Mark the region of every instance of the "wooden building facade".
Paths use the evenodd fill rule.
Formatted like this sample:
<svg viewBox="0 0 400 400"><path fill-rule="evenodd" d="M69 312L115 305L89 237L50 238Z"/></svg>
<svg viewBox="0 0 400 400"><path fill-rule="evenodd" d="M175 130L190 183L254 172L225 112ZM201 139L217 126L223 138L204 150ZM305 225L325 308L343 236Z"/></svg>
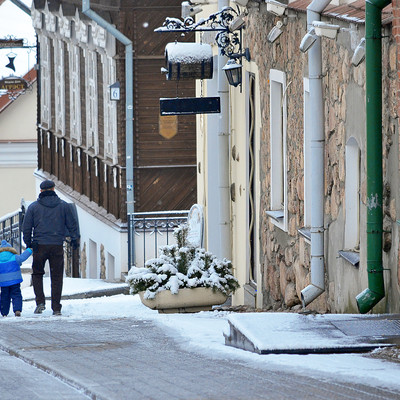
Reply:
<svg viewBox="0 0 400 400"><path fill-rule="evenodd" d="M83 270L92 270L89 276L97 277L108 260L106 241L110 237L99 234L101 223L115 231L119 247L109 250L114 270L108 277L114 279L127 269L125 257L125 252L127 212L126 200L125 67L125 47L106 30L81 12L83 2L72 0L34 0L32 7L33 25L38 36L39 54L38 158L37 183L46 178L55 180L57 189L65 199L76 203L79 217L88 223L88 230L81 224L83 260ZM180 17L181 1L144 0L106 1L91 1L91 9L133 42L133 97L134 117L133 140L135 212L176 210L189 209L196 200L196 136L194 116L159 117L159 97L192 97L195 92L195 81L167 82L160 70L164 63L164 51L166 44L177 39L175 35L154 33L154 29L161 26L166 17ZM120 101L110 100L110 86L117 82L121 85ZM190 36L179 40L193 40ZM98 250L103 245L103 256Z"/></svg>

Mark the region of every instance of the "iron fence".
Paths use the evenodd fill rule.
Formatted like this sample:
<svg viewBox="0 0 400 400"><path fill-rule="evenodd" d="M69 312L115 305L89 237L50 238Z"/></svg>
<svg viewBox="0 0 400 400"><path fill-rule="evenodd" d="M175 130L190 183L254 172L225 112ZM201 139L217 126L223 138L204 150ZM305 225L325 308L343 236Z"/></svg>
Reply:
<svg viewBox="0 0 400 400"><path fill-rule="evenodd" d="M0 218L0 240L5 240L10 243L12 247L19 250L20 254L22 250L22 230L19 228L22 226L22 222L24 213L24 209L19 209Z"/></svg>
<svg viewBox="0 0 400 400"><path fill-rule="evenodd" d="M184 210L180 211L170 211L150 212L136 213L128 215L128 261L129 269L133 266L144 266L146 260L150 258L154 258L158 256L160 246L172 244L176 243L173 233L178 226L187 222L189 210Z"/></svg>

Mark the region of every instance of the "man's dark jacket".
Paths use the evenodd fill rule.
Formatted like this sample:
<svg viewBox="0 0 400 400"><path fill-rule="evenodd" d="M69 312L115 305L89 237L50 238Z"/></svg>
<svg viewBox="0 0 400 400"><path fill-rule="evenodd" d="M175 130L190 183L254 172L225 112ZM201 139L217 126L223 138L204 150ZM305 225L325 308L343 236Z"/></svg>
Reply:
<svg viewBox="0 0 400 400"><path fill-rule="evenodd" d="M70 206L64 201L59 198L54 191L44 191L40 193L38 200L32 203L28 208L23 221L23 239L27 247L31 247L33 242L40 244L45 244L62 245L65 239L66 232L68 232L72 240L77 240L79 236L78 222L73 214Z"/></svg>

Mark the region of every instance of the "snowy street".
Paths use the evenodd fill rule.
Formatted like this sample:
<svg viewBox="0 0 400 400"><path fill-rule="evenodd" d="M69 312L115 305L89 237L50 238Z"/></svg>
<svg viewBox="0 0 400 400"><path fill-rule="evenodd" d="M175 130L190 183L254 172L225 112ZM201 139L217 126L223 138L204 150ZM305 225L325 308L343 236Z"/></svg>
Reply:
<svg viewBox="0 0 400 400"><path fill-rule="evenodd" d="M34 301L25 301L21 319L11 315L1 319L0 358L1 399L47 399L49 393L57 393L56 399L94 398L99 399L310 399L318 398L333 399L400 399L400 364L355 354L307 355L259 355L225 345L223 333L228 327L228 312L203 312L195 314L159 314L142 305L138 296L117 295L109 297L69 300L63 300L63 316L54 318L49 304L42 315L33 315ZM79 280L66 278L63 293L81 292L85 284L87 290L109 289L111 284L96 280ZM22 292L25 299L29 298L32 287L25 287ZM19 390L16 398L15 385Z"/></svg>

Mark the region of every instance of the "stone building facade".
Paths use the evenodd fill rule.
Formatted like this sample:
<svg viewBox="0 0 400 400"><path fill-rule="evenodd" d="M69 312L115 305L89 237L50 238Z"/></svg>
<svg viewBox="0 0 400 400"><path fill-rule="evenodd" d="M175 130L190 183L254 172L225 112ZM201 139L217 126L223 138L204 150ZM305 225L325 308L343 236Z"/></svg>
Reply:
<svg viewBox="0 0 400 400"><path fill-rule="evenodd" d="M307 158L305 142L306 127L304 114L308 72L308 57L299 50L300 42L307 31L306 8L309 2L295 1L289 3L283 22L283 34L273 43L268 43L267 34L280 18L271 15L261 3L258 7L249 7L245 41L259 70L261 126L260 149L260 180L261 188L260 211L260 258L264 306L276 310L299 309L301 305L301 292L310 282L310 241L307 233L310 195L309 189L305 183L307 171L305 164ZM325 291L307 307L320 312L358 313L354 297L367 286L366 258L366 185L365 100L365 62L356 67L351 64L352 53L365 33L364 17L348 19L344 9L339 14L332 4L322 14L322 21L340 26L336 40L322 38L322 56L325 146L324 173L325 178L324 193ZM392 37L391 9L383 14L382 64L383 82L383 132L384 238L383 261L387 295L374 310L378 312L399 312L399 298L398 245L398 225L396 221L398 210L398 105L397 101L398 85L397 50L395 38L399 41L399 35ZM284 215L279 224L265 211L271 209L273 168L271 145L271 70L280 71L285 77L281 104L285 109L286 135L284 139ZM356 217L346 211L346 196L355 198L358 204ZM354 172L354 168L359 168L358 181L347 187L346 182ZM348 252L356 258L355 264L343 257L343 252Z"/></svg>

